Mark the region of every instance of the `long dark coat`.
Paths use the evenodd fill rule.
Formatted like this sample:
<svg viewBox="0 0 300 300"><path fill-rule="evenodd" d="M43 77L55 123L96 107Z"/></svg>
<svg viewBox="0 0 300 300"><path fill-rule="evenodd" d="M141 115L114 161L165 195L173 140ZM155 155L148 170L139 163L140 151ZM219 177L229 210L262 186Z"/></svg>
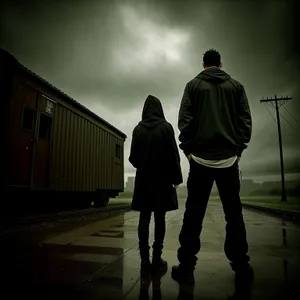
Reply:
<svg viewBox="0 0 300 300"><path fill-rule="evenodd" d="M132 209L138 211L154 211L156 210L169 211L178 209L178 202L176 190L173 185L181 184L183 181L180 163L180 158L172 125L166 121L160 100L149 94L145 102L142 114L142 121L134 128L132 137L131 150L129 160L132 165L137 169L136 174L133 198L132 203Z"/></svg>

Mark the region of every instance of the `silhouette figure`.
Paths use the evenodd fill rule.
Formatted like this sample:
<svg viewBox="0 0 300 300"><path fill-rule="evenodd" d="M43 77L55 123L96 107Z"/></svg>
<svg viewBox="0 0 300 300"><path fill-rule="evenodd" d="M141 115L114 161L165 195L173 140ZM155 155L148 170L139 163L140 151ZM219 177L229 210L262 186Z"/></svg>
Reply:
<svg viewBox="0 0 300 300"><path fill-rule="evenodd" d="M152 267L159 269L167 269L167 262L161 258L166 228L165 219L166 212L178 209L178 203L176 187L183 182L180 162L179 151L175 140L174 131L172 125L166 121L160 100L150 94L146 100L143 108L142 119L133 131L129 162L137 169L132 204L132 209L140 212L138 229L139 247L141 259L141 273L149 273L151 266L149 254L149 226L152 212L154 212L155 227L153 248Z"/></svg>
<svg viewBox="0 0 300 300"><path fill-rule="evenodd" d="M242 84L220 69L222 66L220 54L215 50L209 50L204 54L203 63L204 70L186 85L179 112L178 125L180 132L180 147L188 158L190 169L187 184L188 194L182 227L179 237L180 247L177 254L180 265L172 268L172 276L175 280L194 284L194 271L197 261L197 254L201 248L200 237L202 229L202 224L213 184L215 180L222 201L226 223L226 237L224 249L231 266L237 277L253 277L253 270L249 263L250 258L247 254L248 247L240 197L239 160L251 137L252 125L251 115L245 90Z"/></svg>

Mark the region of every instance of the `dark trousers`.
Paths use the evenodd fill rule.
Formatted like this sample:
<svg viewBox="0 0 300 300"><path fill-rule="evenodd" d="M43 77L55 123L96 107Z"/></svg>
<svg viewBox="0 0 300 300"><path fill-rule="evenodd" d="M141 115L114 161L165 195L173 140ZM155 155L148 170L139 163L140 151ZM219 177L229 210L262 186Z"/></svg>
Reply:
<svg viewBox="0 0 300 300"><path fill-rule="evenodd" d="M138 229L139 247L142 259L144 258L147 259L149 258L149 226L151 218L151 211L147 212L140 212L140 215ZM166 211L154 211L154 222L155 226L154 233L153 256L160 257L162 251L166 228L165 219Z"/></svg>
<svg viewBox="0 0 300 300"><path fill-rule="evenodd" d="M246 235L246 231L242 213L242 207L239 194L240 190L239 169L237 161L232 167L224 168L210 168L200 165L192 159L190 161L190 170L187 185L188 197L186 203L186 209L184 214L183 225L179 237L180 247L178 250L178 260L183 268L194 269L197 261L196 256L200 249L201 245L200 240L200 236L202 229L202 225L211 191L214 181L216 182L225 215L226 225L226 236L224 248L226 255L234 270L247 264L250 259L247 254L248 250L248 245Z"/></svg>

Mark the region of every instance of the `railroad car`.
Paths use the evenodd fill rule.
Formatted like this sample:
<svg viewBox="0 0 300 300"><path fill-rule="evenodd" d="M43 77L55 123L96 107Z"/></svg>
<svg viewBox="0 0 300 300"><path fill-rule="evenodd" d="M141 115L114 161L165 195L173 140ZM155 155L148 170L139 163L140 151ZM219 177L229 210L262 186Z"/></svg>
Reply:
<svg viewBox="0 0 300 300"><path fill-rule="evenodd" d="M88 203L94 202L98 206L106 206L110 198L115 197L124 190L124 162L123 147L127 136L118 129L21 64L17 59L5 50L0 49L1 126L1 131L3 139L2 176L2 191L20 190L50 192L77 192L72 195L78 195Z"/></svg>

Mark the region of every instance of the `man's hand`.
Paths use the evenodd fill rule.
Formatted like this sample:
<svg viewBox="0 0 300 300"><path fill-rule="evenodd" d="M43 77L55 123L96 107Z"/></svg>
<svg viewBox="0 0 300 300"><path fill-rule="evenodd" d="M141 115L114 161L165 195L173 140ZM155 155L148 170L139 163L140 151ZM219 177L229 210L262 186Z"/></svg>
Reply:
<svg viewBox="0 0 300 300"><path fill-rule="evenodd" d="M179 185L173 185L175 189L177 189Z"/></svg>
<svg viewBox="0 0 300 300"><path fill-rule="evenodd" d="M237 162L239 163L241 157L237 156Z"/></svg>
<svg viewBox="0 0 300 300"><path fill-rule="evenodd" d="M192 157L192 154L189 154L187 157L188 161L190 161Z"/></svg>

